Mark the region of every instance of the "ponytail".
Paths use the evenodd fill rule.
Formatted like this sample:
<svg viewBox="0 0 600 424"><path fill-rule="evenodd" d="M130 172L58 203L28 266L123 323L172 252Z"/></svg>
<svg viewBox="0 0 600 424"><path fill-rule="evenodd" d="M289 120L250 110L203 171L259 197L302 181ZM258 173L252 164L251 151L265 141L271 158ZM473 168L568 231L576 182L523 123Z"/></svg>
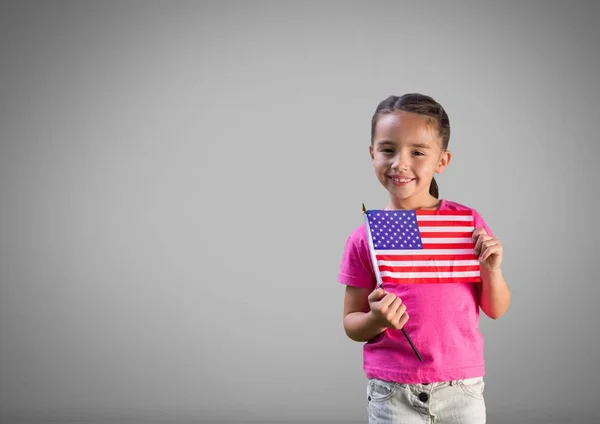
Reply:
<svg viewBox="0 0 600 424"><path fill-rule="evenodd" d="M429 189L429 194L436 198L437 200L439 197L439 192L437 183L434 177L432 180Z"/></svg>

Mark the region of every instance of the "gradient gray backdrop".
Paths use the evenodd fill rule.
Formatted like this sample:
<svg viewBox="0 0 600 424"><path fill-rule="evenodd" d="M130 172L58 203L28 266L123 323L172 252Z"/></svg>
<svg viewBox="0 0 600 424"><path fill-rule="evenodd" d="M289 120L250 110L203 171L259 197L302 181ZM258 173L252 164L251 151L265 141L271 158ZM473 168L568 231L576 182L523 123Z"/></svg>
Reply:
<svg viewBox="0 0 600 424"><path fill-rule="evenodd" d="M600 380L598 249L598 133L600 86L600 7L593 1L457 2L332 2L2 1L0 7L0 410L2 422L86 420L366 422L365 378L362 371L361 344L348 340L342 329L343 286L335 281L346 236L362 222L361 202L372 208L385 206L387 194L375 178L368 156L370 118L378 102L389 95L416 91L432 95L446 107L451 120L453 162L438 179L442 197L477 208L505 246L504 270L514 298L509 313L496 322L482 316L481 327L486 338L488 422L493 423L597 422Z"/></svg>

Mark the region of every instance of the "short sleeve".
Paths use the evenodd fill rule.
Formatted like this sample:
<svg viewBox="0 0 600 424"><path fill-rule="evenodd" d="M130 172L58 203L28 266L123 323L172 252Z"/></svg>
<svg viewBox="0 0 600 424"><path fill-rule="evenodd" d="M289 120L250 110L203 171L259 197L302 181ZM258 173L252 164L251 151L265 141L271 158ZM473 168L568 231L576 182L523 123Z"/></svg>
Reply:
<svg viewBox="0 0 600 424"><path fill-rule="evenodd" d="M357 287L372 288L376 287L376 280L371 261L369 249L366 237L366 231L364 226L361 226L350 235L346 241L343 253L338 276L338 281L343 284Z"/></svg>
<svg viewBox="0 0 600 424"><path fill-rule="evenodd" d="M473 210L474 223L475 229L484 228L488 235L489 235L493 237L494 235L491 230L487 224L481 216L476 210Z"/></svg>

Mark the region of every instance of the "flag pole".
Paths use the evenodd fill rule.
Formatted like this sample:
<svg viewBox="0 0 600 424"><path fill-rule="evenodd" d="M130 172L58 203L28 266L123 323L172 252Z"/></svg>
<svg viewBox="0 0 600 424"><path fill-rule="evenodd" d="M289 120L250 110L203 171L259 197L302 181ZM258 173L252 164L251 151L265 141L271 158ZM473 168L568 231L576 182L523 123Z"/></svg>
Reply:
<svg viewBox="0 0 600 424"><path fill-rule="evenodd" d="M367 232L369 249L374 271L376 276L377 284L377 288L383 288L383 284L379 270L374 250L371 232L370 227L368 220L367 210L363 202L362 209L365 221L366 230ZM402 332L419 360L422 362L422 358L419 353L405 329L406 328L401 328Z"/></svg>

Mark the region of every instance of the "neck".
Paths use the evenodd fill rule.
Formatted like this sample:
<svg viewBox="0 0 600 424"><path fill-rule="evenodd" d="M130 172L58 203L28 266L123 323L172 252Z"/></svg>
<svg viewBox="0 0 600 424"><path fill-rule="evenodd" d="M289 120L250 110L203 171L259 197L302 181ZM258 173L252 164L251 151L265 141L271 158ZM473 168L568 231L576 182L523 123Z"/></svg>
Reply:
<svg viewBox="0 0 600 424"><path fill-rule="evenodd" d="M423 209L436 210L439 206L440 199L438 199L428 194L427 193L427 197L422 199L415 199L411 198L405 199L390 198L390 201L386 209L391 210L412 210Z"/></svg>

